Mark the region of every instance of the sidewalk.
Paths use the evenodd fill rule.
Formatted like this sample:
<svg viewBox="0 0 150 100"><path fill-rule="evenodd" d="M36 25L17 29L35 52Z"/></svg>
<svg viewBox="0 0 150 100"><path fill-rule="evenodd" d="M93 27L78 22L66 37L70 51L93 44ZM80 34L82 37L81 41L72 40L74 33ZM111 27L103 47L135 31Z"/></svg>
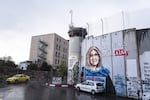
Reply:
<svg viewBox="0 0 150 100"><path fill-rule="evenodd" d="M70 87L74 88L74 85L66 84L51 84L47 83L44 85L52 87Z"/></svg>

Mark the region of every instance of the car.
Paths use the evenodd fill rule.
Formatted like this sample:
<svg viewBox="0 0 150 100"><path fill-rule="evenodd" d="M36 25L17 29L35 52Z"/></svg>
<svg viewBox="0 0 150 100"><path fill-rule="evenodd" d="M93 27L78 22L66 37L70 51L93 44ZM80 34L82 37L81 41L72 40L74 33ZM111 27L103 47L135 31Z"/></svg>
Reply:
<svg viewBox="0 0 150 100"><path fill-rule="evenodd" d="M30 80L30 76L23 74L17 74L13 76L6 79L6 81L8 84L11 83L17 83L28 82Z"/></svg>
<svg viewBox="0 0 150 100"><path fill-rule="evenodd" d="M89 92L94 95L96 93L104 92L104 87L103 83L102 83L98 81L87 80L81 83L76 84L75 87L77 90L78 91L82 90L81 91Z"/></svg>
<svg viewBox="0 0 150 100"><path fill-rule="evenodd" d="M150 92L144 92L142 98L142 100L150 100Z"/></svg>

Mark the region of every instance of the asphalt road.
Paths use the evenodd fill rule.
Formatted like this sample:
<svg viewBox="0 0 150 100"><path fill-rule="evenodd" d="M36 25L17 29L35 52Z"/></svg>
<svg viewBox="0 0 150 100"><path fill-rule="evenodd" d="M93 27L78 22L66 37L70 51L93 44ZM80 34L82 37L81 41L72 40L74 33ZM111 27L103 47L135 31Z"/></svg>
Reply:
<svg viewBox="0 0 150 100"><path fill-rule="evenodd" d="M119 97L109 96L104 94L100 94L92 95L90 93L82 92L78 92L74 90L76 89L69 87L70 88L56 87L52 87L39 85L38 83L31 83L27 84L21 84L13 85L9 85L3 88L0 88L0 100L132 100L134 99L130 99Z"/></svg>

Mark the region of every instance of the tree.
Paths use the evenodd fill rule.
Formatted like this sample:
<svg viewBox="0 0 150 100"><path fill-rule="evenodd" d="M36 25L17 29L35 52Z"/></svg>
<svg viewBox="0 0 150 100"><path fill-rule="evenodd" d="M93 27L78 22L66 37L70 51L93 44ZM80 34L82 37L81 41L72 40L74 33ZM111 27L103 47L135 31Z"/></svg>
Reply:
<svg viewBox="0 0 150 100"><path fill-rule="evenodd" d="M30 63L32 64L28 65L27 70L37 70L38 69L37 64Z"/></svg>
<svg viewBox="0 0 150 100"><path fill-rule="evenodd" d="M52 69L51 65L48 65L47 62L43 62L41 66L40 65L40 70L45 71L51 71L51 67Z"/></svg>
<svg viewBox="0 0 150 100"><path fill-rule="evenodd" d="M17 66L14 62L14 60L13 62L11 56L7 56L9 57L4 57L0 58L0 73L6 73L16 70L16 66Z"/></svg>
<svg viewBox="0 0 150 100"><path fill-rule="evenodd" d="M65 63L63 62L65 61L61 61L61 63L58 67L57 65L56 68L60 76L63 77L67 76L67 67Z"/></svg>
<svg viewBox="0 0 150 100"><path fill-rule="evenodd" d="M12 57L10 56L6 57L2 57L0 60L0 66L15 67L17 66L13 60L12 62Z"/></svg>
<svg viewBox="0 0 150 100"><path fill-rule="evenodd" d="M8 60L5 64L7 65L5 66L16 67L16 64L12 61Z"/></svg>

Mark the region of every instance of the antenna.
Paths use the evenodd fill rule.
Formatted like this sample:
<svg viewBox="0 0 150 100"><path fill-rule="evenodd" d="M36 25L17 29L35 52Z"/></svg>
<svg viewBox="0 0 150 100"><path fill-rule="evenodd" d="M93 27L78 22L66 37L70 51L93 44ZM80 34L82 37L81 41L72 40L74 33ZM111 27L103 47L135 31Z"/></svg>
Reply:
<svg viewBox="0 0 150 100"><path fill-rule="evenodd" d="M85 23L87 24L87 33L89 36L89 23Z"/></svg>
<svg viewBox="0 0 150 100"><path fill-rule="evenodd" d="M122 13L122 17L123 29L125 29L125 20L124 11L120 12Z"/></svg>
<svg viewBox="0 0 150 100"><path fill-rule="evenodd" d="M103 23L103 19L101 18L102 30L102 36L104 32L103 28L104 30Z"/></svg>
<svg viewBox="0 0 150 100"><path fill-rule="evenodd" d="M73 11L71 9L69 12L71 16L71 22L69 26L70 29L74 28L73 27L73 20L72 22L73 15Z"/></svg>

